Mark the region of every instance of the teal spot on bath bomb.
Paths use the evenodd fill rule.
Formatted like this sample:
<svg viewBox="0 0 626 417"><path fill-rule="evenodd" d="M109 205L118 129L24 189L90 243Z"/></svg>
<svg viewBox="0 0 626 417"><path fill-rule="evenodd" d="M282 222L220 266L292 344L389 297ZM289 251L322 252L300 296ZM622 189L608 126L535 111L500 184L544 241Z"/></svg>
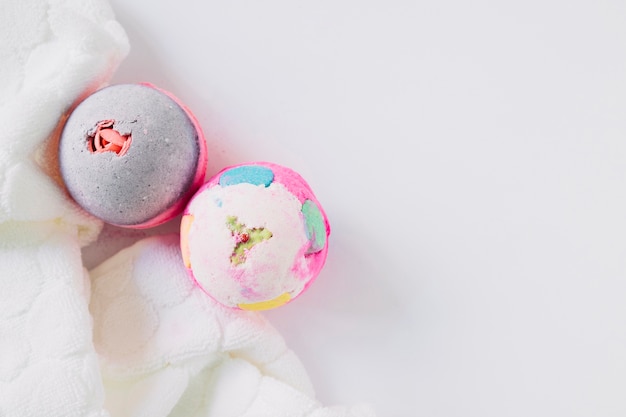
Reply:
<svg viewBox="0 0 626 417"><path fill-rule="evenodd" d="M307 199L302 206L302 211L305 222L305 230L307 238L311 243L311 245L307 252L307 254L319 252L321 250L325 247L327 237L324 217L316 203Z"/></svg>
<svg viewBox="0 0 626 417"><path fill-rule="evenodd" d="M257 165L242 165L228 170L221 174L219 181L220 186L229 186L244 183L249 183L255 185L261 185L268 187L273 182L274 174L272 170L266 167Z"/></svg>

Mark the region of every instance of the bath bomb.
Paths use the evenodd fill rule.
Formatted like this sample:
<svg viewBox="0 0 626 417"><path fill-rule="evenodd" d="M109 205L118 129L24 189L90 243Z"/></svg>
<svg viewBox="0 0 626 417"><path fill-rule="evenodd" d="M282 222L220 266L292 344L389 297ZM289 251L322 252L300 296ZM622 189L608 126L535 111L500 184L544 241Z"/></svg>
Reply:
<svg viewBox="0 0 626 417"><path fill-rule="evenodd" d="M318 275L326 260L330 229L327 216L309 186L299 174L288 168L268 162L256 162L226 168L210 179L192 198L185 210L181 224L181 248L185 265L199 286L215 300L227 306L247 310L265 310L280 306L294 299L306 289Z"/></svg>
<svg viewBox="0 0 626 417"><path fill-rule="evenodd" d="M119 226L139 229L156 226L180 214L193 194L203 184L207 162L206 143L201 129L194 115L173 94L149 84L119 84L106 87L95 92L78 104L69 116L61 132L58 151L61 176L71 197L86 211L108 223Z"/></svg>

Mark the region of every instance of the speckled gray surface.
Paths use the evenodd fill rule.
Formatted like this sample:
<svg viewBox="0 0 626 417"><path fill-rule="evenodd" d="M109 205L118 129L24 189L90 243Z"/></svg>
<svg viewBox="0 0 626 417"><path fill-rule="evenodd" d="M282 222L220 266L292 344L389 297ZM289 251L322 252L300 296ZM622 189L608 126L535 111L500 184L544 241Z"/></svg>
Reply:
<svg viewBox="0 0 626 417"><path fill-rule="evenodd" d="M138 84L124 84L106 87L94 93L79 104L69 117L62 133L59 145L59 162L62 176L69 192L76 202L87 211L108 223L130 227L143 224L171 209L182 198L188 198L200 158L199 136L193 123L183 109L165 94L152 87ZM127 154L120 156L113 152L93 153L88 149L89 134L93 133L97 122L109 119L115 120L113 128L123 135L131 134L132 142Z"/></svg>

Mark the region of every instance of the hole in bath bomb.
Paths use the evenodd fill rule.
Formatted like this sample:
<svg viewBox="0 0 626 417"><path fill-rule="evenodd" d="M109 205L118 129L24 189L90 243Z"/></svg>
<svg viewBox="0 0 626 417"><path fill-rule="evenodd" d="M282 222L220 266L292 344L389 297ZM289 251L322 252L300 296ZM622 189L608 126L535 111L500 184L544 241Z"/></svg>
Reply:
<svg viewBox="0 0 626 417"><path fill-rule="evenodd" d="M87 140L88 148L91 153L113 152L122 157L128 150L132 141L131 135L123 135L113 128L115 121L113 120L104 120L99 122L98 122L93 133L88 135Z"/></svg>

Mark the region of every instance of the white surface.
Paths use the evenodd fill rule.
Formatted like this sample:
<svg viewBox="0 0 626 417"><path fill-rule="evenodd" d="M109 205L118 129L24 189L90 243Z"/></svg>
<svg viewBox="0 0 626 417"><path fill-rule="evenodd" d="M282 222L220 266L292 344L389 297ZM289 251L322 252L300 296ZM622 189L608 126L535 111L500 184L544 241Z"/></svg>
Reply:
<svg viewBox="0 0 626 417"><path fill-rule="evenodd" d="M208 135L210 175L227 164L258 160L280 163L298 170L310 183L330 218L332 230L328 263L314 286L294 303L267 314L308 369L322 403L373 402L380 416L508 417L513 416L626 416L626 167L626 3L621 1L429 2L390 1L254 2L161 2L113 0L113 6L131 41L131 52L113 81L120 82L150 81L180 97L194 112Z"/></svg>

